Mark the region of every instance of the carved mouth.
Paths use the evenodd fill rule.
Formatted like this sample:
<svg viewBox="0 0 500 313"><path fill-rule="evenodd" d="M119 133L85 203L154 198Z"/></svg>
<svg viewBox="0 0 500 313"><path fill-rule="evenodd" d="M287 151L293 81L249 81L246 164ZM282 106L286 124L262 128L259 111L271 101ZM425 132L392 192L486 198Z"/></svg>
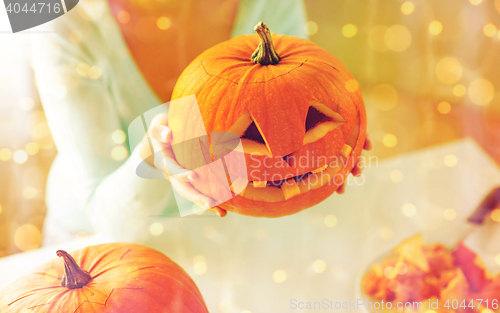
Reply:
<svg viewBox="0 0 500 313"><path fill-rule="evenodd" d="M267 202L282 202L297 196L319 188L330 183L335 183L335 177L343 167L347 166L351 152L357 141L360 130L360 117L358 113L354 128L339 154L338 159L317 169L310 172L283 180L271 181L253 181L249 182L242 179L234 182L233 186L239 185L243 188L237 190L245 189L239 195L249 200Z"/></svg>
<svg viewBox="0 0 500 313"><path fill-rule="evenodd" d="M274 202L281 202L307 192L321 187L333 181L335 177L347 162L352 149L349 145L345 145L341 151L340 156L340 162L335 161L322 167L307 173L282 180L270 181L249 181L245 189L241 194L242 197L255 201Z"/></svg>

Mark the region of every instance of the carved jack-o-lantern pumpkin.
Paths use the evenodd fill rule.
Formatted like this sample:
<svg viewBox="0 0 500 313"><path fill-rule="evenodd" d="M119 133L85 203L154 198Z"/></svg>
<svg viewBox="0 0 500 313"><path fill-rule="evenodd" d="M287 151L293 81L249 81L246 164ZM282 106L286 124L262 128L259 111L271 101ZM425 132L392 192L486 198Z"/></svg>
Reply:
<svg viewBox="0 0 500 313"><path fill-rule="evenodd" d="M195 94L207 133L216 132L230 132L239 136L243 145L249 181L242 192L220 206L229 211L252 216L276 217L293 214L324 200L340 187L355 165L364 145L366 134L366 115L362 97L355 80L339 60L322 48L307 40L290 36L271 34L266 26L261 21L255 28L258 34L239 36L210 48L197 57L184 71L178 80L174 90L172 100ZM189 112L182 113L178 110L169 115L169 123L187 119ZM174 143L181 141L193 130L186 126L182 133L173 131ZM178 162L187 168L190 164L189 156L181 155L174 150ZM194 187L203 192L214 186L193 182Z"/></svg>

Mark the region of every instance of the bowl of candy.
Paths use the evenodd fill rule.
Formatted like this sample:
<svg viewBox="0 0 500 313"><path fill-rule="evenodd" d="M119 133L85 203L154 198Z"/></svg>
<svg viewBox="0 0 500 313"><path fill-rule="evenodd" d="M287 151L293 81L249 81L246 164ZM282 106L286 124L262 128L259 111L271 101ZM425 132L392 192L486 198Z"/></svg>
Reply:
<svg viewBox="0 0 500 313"><path fill-rule="evenodd" d="M404 240L389 251L380 255L364 267L356 283L357 289L357 298L363 300L362 310L366 313L383 312L394 312L411 313L415 312L430 313L452 312L469 313L487 313L500 312L499 306L500 298L500 274L492 275L484 265L481 257L461 240L452 247L439 243L426 243L421 234L416 234ZM480 225L491 210L498 207L498 203L491 202L491 192L489 202L488 196L468 220L472 224Z"/></svg>

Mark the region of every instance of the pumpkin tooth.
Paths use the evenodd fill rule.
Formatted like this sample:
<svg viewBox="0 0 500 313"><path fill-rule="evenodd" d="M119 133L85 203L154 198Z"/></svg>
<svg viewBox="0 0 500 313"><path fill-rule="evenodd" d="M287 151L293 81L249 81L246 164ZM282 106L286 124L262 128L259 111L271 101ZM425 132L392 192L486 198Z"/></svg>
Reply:
<svg viewBox="0 0 500 313"><path fill-rule="evenodd" d="M346 144L345 143L340 152L340 156L341 155L345 157L348 158L352 150L352 147Z"/></svg>
<svg viewBox="0 0 500 313"><path fill-rule="evenodd" d="M238 194L239 194L243 193L248 186L249 185L249 181L246 179L242 177L237 177L237 179L233 181L230 187L230 189L233 193Z"/></svg>
<svg viewBox="0 0 500 313"><path fill-rule="evenodd" d="M259 188L265 188L267 184L267 181L254 181L253 183L254 187Z"/></svg>
<svg viewBox="0 0 500 313"><path fill-rule="evenodd" d="M301 193L299 188L295 180L292 178L293 179L289 179L286 181L281 185L281 189L285 198L285 200L287 200L298 195Z"/></svg>
<svg viewBox="0 0 500 313"><path fill-rule="evenodd" d="M313 174L322 172L323 171L328 167L328 164L325 164L325 165L317 169L311 171Z"/></svg>

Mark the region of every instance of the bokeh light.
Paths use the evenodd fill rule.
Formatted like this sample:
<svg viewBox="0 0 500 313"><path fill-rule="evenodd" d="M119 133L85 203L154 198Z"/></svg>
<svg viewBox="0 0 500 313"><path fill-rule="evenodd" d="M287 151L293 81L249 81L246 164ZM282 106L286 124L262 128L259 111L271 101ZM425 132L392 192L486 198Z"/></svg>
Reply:
<svg viewBox="0 0 500 313"><path fill-rule="evenodd" d="M403 172L399 170L393 170L392 172L391 170L390 177L391 181L396 182L401 182L403 180L404 176Z"/></svg>
<svg viewBox="0 0 500 313"><path fill-rule="evenodd" d="M279 269L281 270L276 270L273 274L273 278L274 282L279 283L283 283L287 278L287 273L283 270Z"/></svg>
<svg viewBox="0 0 500 313"><path fill-rule="evenodd" d="M500 266L500 253L496 255L495 258L495 263Z"/></svg>
<svg viewBox="0 0 500 313"><path fill-rule="evenodd" d="M397 52L402 52L406 50L410 46L412 39L410 31L404 26L400 25L393 25L385 31L384 39L386 46L391 50Z"/></svg>
<svg viewBox="0 0 500 313"><path fill-rule="evenodd" d="M111 155L114 160L119 161L124 160L128 155L128 151L125 147L121 146L117 146L113 148L111 152Z"/></svg>
<svg viewBox="0 0 500 313"><path fill-rule="evenodd" d="M2 206L0 204L0 215L2 212Z"/></svg>
<svg viewBox="0 0 500 313"><path fill-rule="evenodd" d="M304 26L304 32L309 36L311 36L315 35L318 31L318 26L316 22L312 21L308 21Z"/></svg>
<svg viewBox="0 0 500 313"><path fill-rule="evenodd" d="M446 102L440 102L437 107L438 112L442 114L447 114L451 111L451 107L450 103Z"/></svg>
<svg viewBox="0 0 500 313"><path fill-rule="evenodd" d="M437 35L441 33L443 28L441 22L437 21L434 21L429 24L429 29L428 27L429 32L433 35Z"/></svg>
<svg viewBox="0 0 500 313"><path fill-rule="evenodd" d="M389 279L394 279L397 275L398 274L395 268L391 266L388 266L384 268L384 276L385 276Z"/></svg>
<svg viewBox="0 0 500 313"><path fill-rule="evenodd" d="M352 24L347 24L342 27L342 35L347 38L351 38L355 36L356 35L358 30L356 25Z"/></svg>
<svg viewBox="0 0 500 313"><path fill-rule="evenodd" d="M394 268L396 271L398 275L403 275L407 273L408 268L406 264L402 262L399 262L395 264Z"/></svg>
<svg viewBox="0 0 500 313"><path fill-rule="evenodd" d="M407 2L402 3L401 7L401 11L404 15L408 15L414 12L415 7L414 3L410 1L405 1Z"/></svg>
<svg viewBox="0 0 500 313"><path fill-rule="evenodd" d="M462 75L462 66L460 62L456 58L450 57L444 57L437 62L435 71L436 75L441 82L445 84L452 85L456 83L460 79Z"/></svg>
<svg viewBox="0 0 500 313"><path fill-rule="evenodd" d="M473 5L478 5L482 3L482 0L469 0L469 2Z"/></svg>
<svg viewBox="0 0 500 313"><path fill-rule="evenodd" d="M315 261L314 261L312 265L313 271L317 273L321 273L325 271L326 269L326 262L324 260L320 259L319 259Z"/></svg>
<svg viewBox="0 0 500 313"><path fill-rule="evenodd" d="M0 160L3 161L7 161L11 159L12 155L12 153L10 149L6 148L2 148L1 150L0 148Z"/></svg>
<svg viewBox="0 0 500 313"><path fill-rule="evenodd" d="M129 13L126 11L120 11L117 15L117 19L119 23L124 24L125 24L129 22L131 17Z"/></svg>
<svg viewBox="0 0 500 313"><path fill-rule="evenodd" d="M490 81L486 79L478 78L473 81L469 84L468 93L469 98L474 104L482 106L489 104L492 100L494 96L494 86Z"/></svg>
<svg viewBox="0 0 500 313"><path fill-rule="evenodd" d="M112 133L112 139L114 143L119 144L124 143L126 139L126 135L124 131L120 129L118 129Z"/></svg>
<svg viewBox="0 0 500 313"><path fill-rule="evenodd" d="M30 186L26 186L23 190L23 197L29 200L32 199L33 199L38 195L40 191L37 189Z"/></svg>
<svg viewBox="0 0 500 313"><path fill-rule="evenodd" d="M327 227L332 228L336 226L338 222L337 216L329 214L331 215L327 215L324 219L324 222Z"/></svg>
<svg viewBox="0 0 500 313"><path fill-rule="evenodd" d="M454 220L457 216L457 214L455 210L451 208L448 208L443 211L443 215L446 220L450 221Z"/></svg>
<svg viewBox="0 0 500 313"><path fill-rule="evenodd" d="M171 20L168 18L163 16L157 19L157 27L162 30L166 30L170 28L171 24Z"/></svg>
<svg viewBox="0 0 500 313"><path fill-rule="evenodd" d="M84 62L80 62L77 66L77 71L79 75L84 76L88 76L88 74L90 69L90 65Z"/></svg>
<svg viewBox="0 0 500 313"><path fill-rule="evenodd" d="M445 156L444 161L445 165L449 167L453 167L457 165L458 161L458 159L455 155L451 154Z"/></svg>
<svg viewBox="0 0 500 313"><path fill-rule="evenodd" d="M452 91L455 96L460 97L464 96L465 95L467 91L465 86L461 84L458 84L454 86Z"/></svg>
<svg viewBox="0 0 500 313"><path fill-rule="evenodd" d="M206 259L204 256L200 255L196 256L195 256L193 260L194 272L198 275L200 275L204 274L207 270L207 266Z"/></svg>
<svg viewBox="0 0 500 313"><path fill-rule="evenodd" d="M416 213L416 208L413 204L409 203L406 203L402 205L401 209L404 215L408 217L413 217Z"/></svg>
<svg viewBox="0 0 500 313"><path fill-rule="evenodd" d="M491 24L486 24L483 28L483 33L488 37L492 37L496 35L497 33L497 27L493 24L489 23Z"/></svg>
<svg viewBox="0 0 500 313"><path fill-rule="evenodd" d="M370 94L370 98L373 106L379 110L384 111L389 111L397 105L398 101L398 94L396 90L392 85L388 84L379 84L372 89Z"/></svg>
<svg viewBox="0 0 500 313"><path fill-rule="evenodd" d="M24 224L16 229L14 236L14 242L17 247L22 251L26 251L35 249L39 247L41 243L42 236L40 230L35 226L31 224Z"/></svg>
<svg viewBox="0 0 500 313"><path fill-rule="evenodd" d="M88 75L90 78L95 80L100 78L102 74L100 67L96 66L91 66L88 71Z"/></svg>
<svg viewBox="0 0 500 313"><path fill-rule="evenodd" d="M389 133L384 135L382 141L385 146L391 148L396 146L398 142L397 137L394 135Z"/></svg>
<svg viewBox="0 0 500 313"><path fill-rule="evenodd" d="M154 236L158 236L162 234L164 232L164 228L162 224L157 222L152 224L151 224L149 228L150 233Z"/></svg>
<svg viewBox="0 0 500 313"><path fill-rule="evenodd" d="M491 212L490 216L492 220L496 222L500 222L500 209L495 209Z"/></svg>
<svg viewBox="0 0 500 313"><path fill-rule="evenodd" d="M39 146L38 144L34 142L31 142L26 144L25 149L26 153L30 155L36 155L39 151Z"/></svg>
<svg viewBox="0 0 500 313"><path fill-rule="evenodd" d="M21 150L17 150L13 155L13 159L16 163L21 164L25 163L26 162L28 158L28 154L25 151Z"/></svg>

